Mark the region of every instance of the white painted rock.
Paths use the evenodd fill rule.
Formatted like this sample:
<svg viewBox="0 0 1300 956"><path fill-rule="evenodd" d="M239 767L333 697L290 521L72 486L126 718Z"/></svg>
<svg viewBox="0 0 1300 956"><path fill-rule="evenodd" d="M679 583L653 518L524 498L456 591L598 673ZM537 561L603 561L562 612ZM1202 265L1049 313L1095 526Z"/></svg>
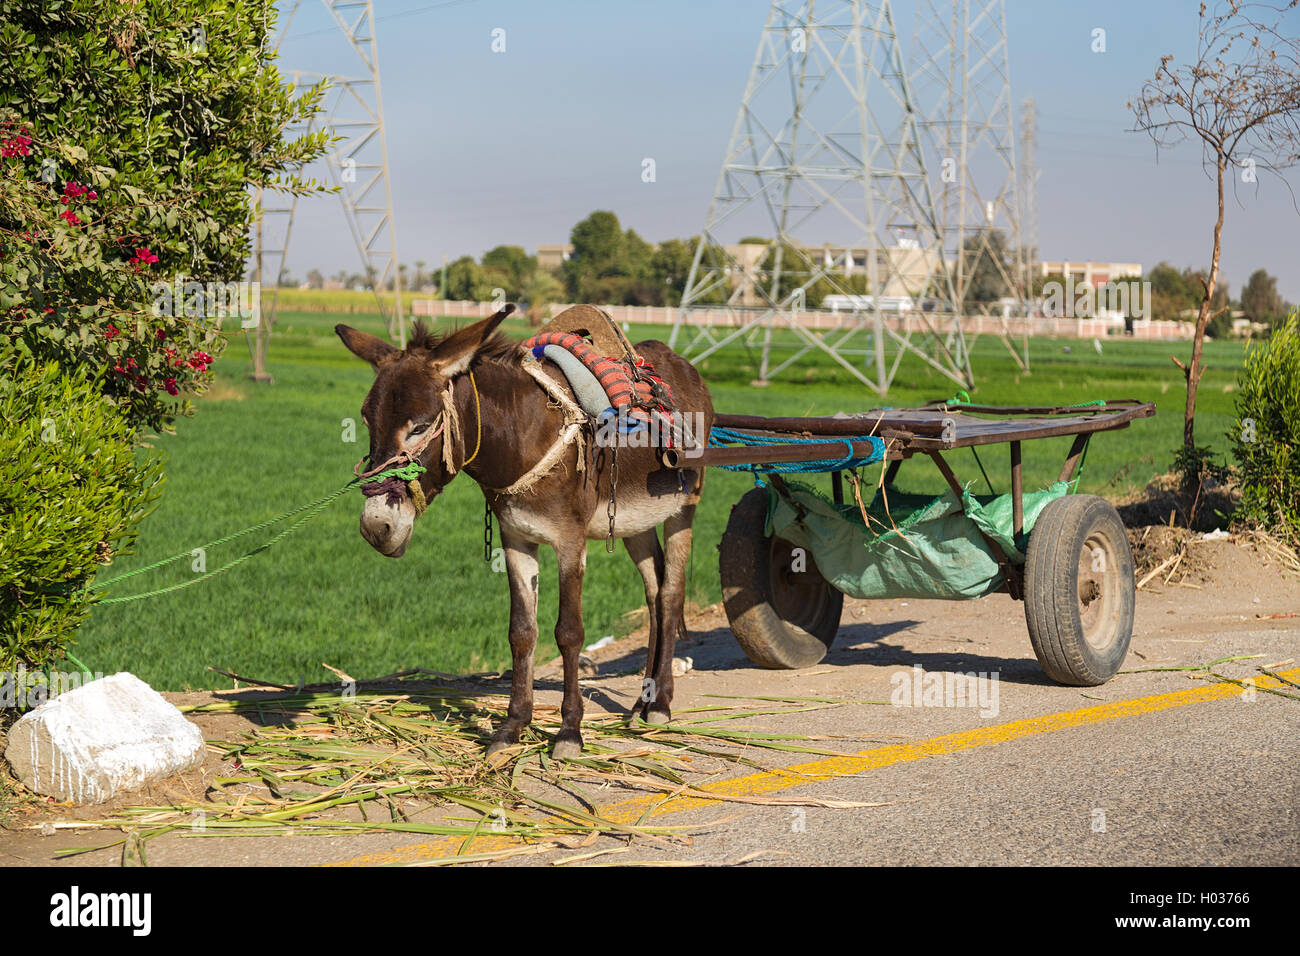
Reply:
<svg viewBox="0 0 1300 956"><path fill-rule="evenodd" d="M102 803L120 791L132 789L198 766L204 757L204 742L199 728L185 719L178 709L148 685L130 673L122 672L87 684L57 696L22 717L11 728L5 756L22 782L31 790L65 801L87 804Z"/></svg>

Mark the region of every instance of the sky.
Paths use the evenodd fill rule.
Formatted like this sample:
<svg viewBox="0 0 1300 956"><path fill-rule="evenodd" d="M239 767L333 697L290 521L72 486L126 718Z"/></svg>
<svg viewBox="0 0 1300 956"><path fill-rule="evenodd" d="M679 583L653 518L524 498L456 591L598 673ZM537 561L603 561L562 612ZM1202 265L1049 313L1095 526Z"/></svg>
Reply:
<svg viewBox="0 0 1300 956"><path fill-rule="evenodd" d="M429 264L507 244L567 243L572 225L596 209L609 209L651 242L701 232L769 7L761 0L375 0L376 28L400 262ZM1193 144L1157 153L1148 135L1134 132L1129 103L1167 52L1184 61L1195 52L1199 0L1005 0L1012 98L1016 117L1026 96L1038 103L1039 232L1042 258L1203 266L1210 264L1216 193ZM1254 269L1268 269L1288 301L1300 302L1300 215L1285 185L1262 175L1228 198L1221 269L1234 297ZM308 269L362 271L337 199L320 196L299 205L287 266L300 279ZM357 62L320 3L304 0L280 47L280 68L356 75ZM912 54L915 0L892 4L905 56ZM655 160L655 182L643 182L642 162ZM1105 30L1105 52L1093 52L1096 29ZM1300 193L1300 172L1292 170L1289 183ZM1293 13L1293 35L1300 35L1300 13Z"/></svg>

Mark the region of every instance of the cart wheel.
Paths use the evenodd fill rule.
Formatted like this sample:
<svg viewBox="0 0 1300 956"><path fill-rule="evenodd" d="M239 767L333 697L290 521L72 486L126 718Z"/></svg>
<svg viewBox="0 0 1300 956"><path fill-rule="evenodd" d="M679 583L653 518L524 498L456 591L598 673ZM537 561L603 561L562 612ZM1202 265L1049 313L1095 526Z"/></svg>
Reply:
<svg viewBox="0 0 1300 956"><path fill-rule="evenodd" d="M1029 633L1037 659L1049 678L1067 685L1096 686L1112 678L1124 660L1131 640L1135 601L1134 568L1126 531L1116 510L1102 498L1089 495L1068 495L1049 504L1041 513L1030 535L1025 570L1025 610Z"/></svg>
<svg viewBox="0 0 1300 956"><path fill-rule="evenodd" d="M799 668L814 665L824 657L837 633L844 596L820 575L810 554L803 557L808 565L797 571L792 570L793 546L783 538L763 536L767 507L767 491L757 488L747 493L733 509L720 546L720 575L725 609L733 632L745 653L754 663L767 668Z"/></svg>

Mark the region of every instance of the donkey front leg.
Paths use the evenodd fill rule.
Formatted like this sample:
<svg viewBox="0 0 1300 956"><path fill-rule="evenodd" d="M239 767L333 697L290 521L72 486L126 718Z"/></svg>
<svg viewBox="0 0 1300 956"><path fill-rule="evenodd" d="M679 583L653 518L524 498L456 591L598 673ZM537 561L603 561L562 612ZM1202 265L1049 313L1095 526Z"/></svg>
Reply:
<svg viewBox="0 0 1300 956"><path fill-rule="evenodd" d="M509 638L512 654L512 685L507 719L495 734L487 750L488 757L518 742L521 732L531 721L533 710L533 663L538 634L536 611L538 587L538 544L512 537L503 526L501 533L505 554L511 601Z"/></svg>
<svg viewBox="0 0 1300 956"><path fill-rule="evenodd" d="M582 590L587 554L585 536L577 532L568 539L577 543L556 548L559 577L559 611L554 635L562 657L564 686L562 704L562 724L552 751L556 759L568 759L580 757L582 749L581 724L583 713L583 702L578 677L579 655L583 645L585 633L582 618Z"/></svg>

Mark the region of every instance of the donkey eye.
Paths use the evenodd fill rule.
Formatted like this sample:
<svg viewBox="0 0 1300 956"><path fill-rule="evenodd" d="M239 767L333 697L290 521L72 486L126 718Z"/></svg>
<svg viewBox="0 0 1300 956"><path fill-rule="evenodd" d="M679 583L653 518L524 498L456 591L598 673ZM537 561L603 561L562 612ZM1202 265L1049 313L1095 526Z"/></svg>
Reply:
<svg viewBox="0 0 1300 956"><path fill-rule="evenodd" d="M429 427L427 423L420 424L413 427L408 434L411 437L417 436L423 434Z"/></svg>

